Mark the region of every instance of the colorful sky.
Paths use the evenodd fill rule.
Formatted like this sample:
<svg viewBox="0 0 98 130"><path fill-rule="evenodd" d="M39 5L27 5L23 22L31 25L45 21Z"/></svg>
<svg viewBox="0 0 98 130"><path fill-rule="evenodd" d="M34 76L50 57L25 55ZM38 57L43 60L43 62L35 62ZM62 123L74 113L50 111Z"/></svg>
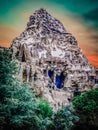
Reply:
<svg viewBox="0 0 98 130"><path fill-rule="evenodd" d="M63 24L68 32L72 33L76 38L78 41L79 47L82 48L83 52L89 60L94 66L98 67L98 0L1 0L0 3L0 45L3 46L9 47L11 43L12 40L17 36L24 30L29 19L29 16L33 14L35 10L42 8L44 8L53 16L60 20Z"/></svg>

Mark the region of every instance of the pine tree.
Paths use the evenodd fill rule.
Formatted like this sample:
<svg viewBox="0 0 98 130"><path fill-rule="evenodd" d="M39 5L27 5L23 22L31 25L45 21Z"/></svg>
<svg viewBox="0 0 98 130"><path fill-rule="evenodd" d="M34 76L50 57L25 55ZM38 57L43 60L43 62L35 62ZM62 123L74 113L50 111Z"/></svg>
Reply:
<svg viewBox="0 0 98 130"><path fill-rule="evenodd" d="M91 129L95 129L95 126L98 130L98 88L94 89L93 89L87 92L86 92L83 94L74 98L73 103L75 109L77 114L80 118L80 121L78 122L78 126L82 127L83 126L87 126L89 130L90 129L92 128L90 127L94 127Z"/></svg>
<svg viewBox="0 0 98 130"><path fill-rule="evenodd" d="M17 71L17 69L16 60L13 60L12 57L10 50L7 50L0 52L0 130L22 130L20 129L27 130L45 130L47 126L46 121L50 122L48 121L51 119L48 119L42 115L43 111L44 110L41 110L39 103L39 101L35 96L33 92L28 84L24 84L19 81L16 77L15 75Z"/></svg>

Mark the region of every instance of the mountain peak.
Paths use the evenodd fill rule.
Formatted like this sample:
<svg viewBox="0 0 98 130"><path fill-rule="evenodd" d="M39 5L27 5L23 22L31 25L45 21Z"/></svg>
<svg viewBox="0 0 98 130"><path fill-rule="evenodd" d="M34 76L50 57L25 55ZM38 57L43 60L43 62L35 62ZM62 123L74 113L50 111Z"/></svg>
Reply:
<svg viewBox="0 0 98 130"><path fill-rule="evenodd" d="M44 8L40 8L40 9L35 11L33 15L30 16L29 21L27 25L27 29L33 28L39 26L40 24L40 27L43 27L48 29L49 31L61 33L66 33L66 30L63 25L60 21L49 14Z"/></svg>
<svg viewBox="0 0 98 130"><path fill-rule="evenodd" d="M41 13L49 13L45 10L47 9L41 8L37 10L34 12Z"/></svg>
<svg viewBox="0 0 98 130"><path fill-rule="evenodd" d="M89 89L90 87L92 88L95 84L95 76L96 78L95 68L91 65L87 59L82 53L81 49L78 46L77 41L73 35L69 33L67 33L62 23L58 20L49 14L45 9L41 8L41 9L35 11L33 15L31 15L29 21L25 30L20 36L13 40L11 47L13 54L13 58L15 55L19 61L20 65L20 69L19 76L23 81L24 82L30 82L31 85L38 97L42 95L43 99L47 100L55 110L59 110L57 109L63 106L61 104L65 105L69 103L67 99L71 99L74 91L77 86L82 92ZM62 89L62 93L61 90L59 93L58 89ZM57 88L56 90L53 88Z"/></svg>

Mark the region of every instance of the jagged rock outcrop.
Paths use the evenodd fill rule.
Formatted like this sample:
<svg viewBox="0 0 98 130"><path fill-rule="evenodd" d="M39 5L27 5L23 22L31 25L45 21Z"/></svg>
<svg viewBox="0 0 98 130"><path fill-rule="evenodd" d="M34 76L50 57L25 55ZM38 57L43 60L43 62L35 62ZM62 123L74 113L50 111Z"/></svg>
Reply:
<svg viewBox="0 0 98 130"><path fill-rule="evenodd" d="M95 79L96 75L95 71L96 71L95 67L92 66L87 59L83 54L81 49L78 46L77 41L74 36L66 31L66 30L60 21L51 16L45 9L36 10L34 14L30 16L29 21L25 30L25 31L20 34L20 36L14 39L10 48L13 50L13 57L17 57L20 63L20 77L24 80L22 81L31 83L32 86L36 92L37 95L40 95L45 99L49 101L55 110L64 105L68 103L67 97L68 99L72 94L76 86L82 91L85 91L85 89L89 89L95 85Z"/></svg>

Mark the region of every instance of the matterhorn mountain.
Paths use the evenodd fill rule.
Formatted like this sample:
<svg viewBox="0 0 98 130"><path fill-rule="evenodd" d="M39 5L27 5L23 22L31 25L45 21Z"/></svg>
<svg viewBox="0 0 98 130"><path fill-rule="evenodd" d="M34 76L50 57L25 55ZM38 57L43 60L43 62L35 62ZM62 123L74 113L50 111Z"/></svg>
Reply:
<svg viewBox="0 0 98 130"><path fill-rule="evenodd" d="M23 82L27 82L31 84L32 87L35 91L37 96L41 96L41 97L49 102L56 111L64 105L68 104L74 94L73 94L75 89L77 88L79 92L83 92L92 88L95 84L96 75L96 71L95 67L92 66L87 59L83 54L81 49L78 46L77 40L75 38L72 34L68 33L61 22L55 18L50 15L46 10L42 8L34 12L34 14L30 16L29 21L27 24L27 26L24 31L20 35L20 36L15 38L12 43L11 48L13 52L13 57L17 58L19 62L19 76Z"/></svg>

